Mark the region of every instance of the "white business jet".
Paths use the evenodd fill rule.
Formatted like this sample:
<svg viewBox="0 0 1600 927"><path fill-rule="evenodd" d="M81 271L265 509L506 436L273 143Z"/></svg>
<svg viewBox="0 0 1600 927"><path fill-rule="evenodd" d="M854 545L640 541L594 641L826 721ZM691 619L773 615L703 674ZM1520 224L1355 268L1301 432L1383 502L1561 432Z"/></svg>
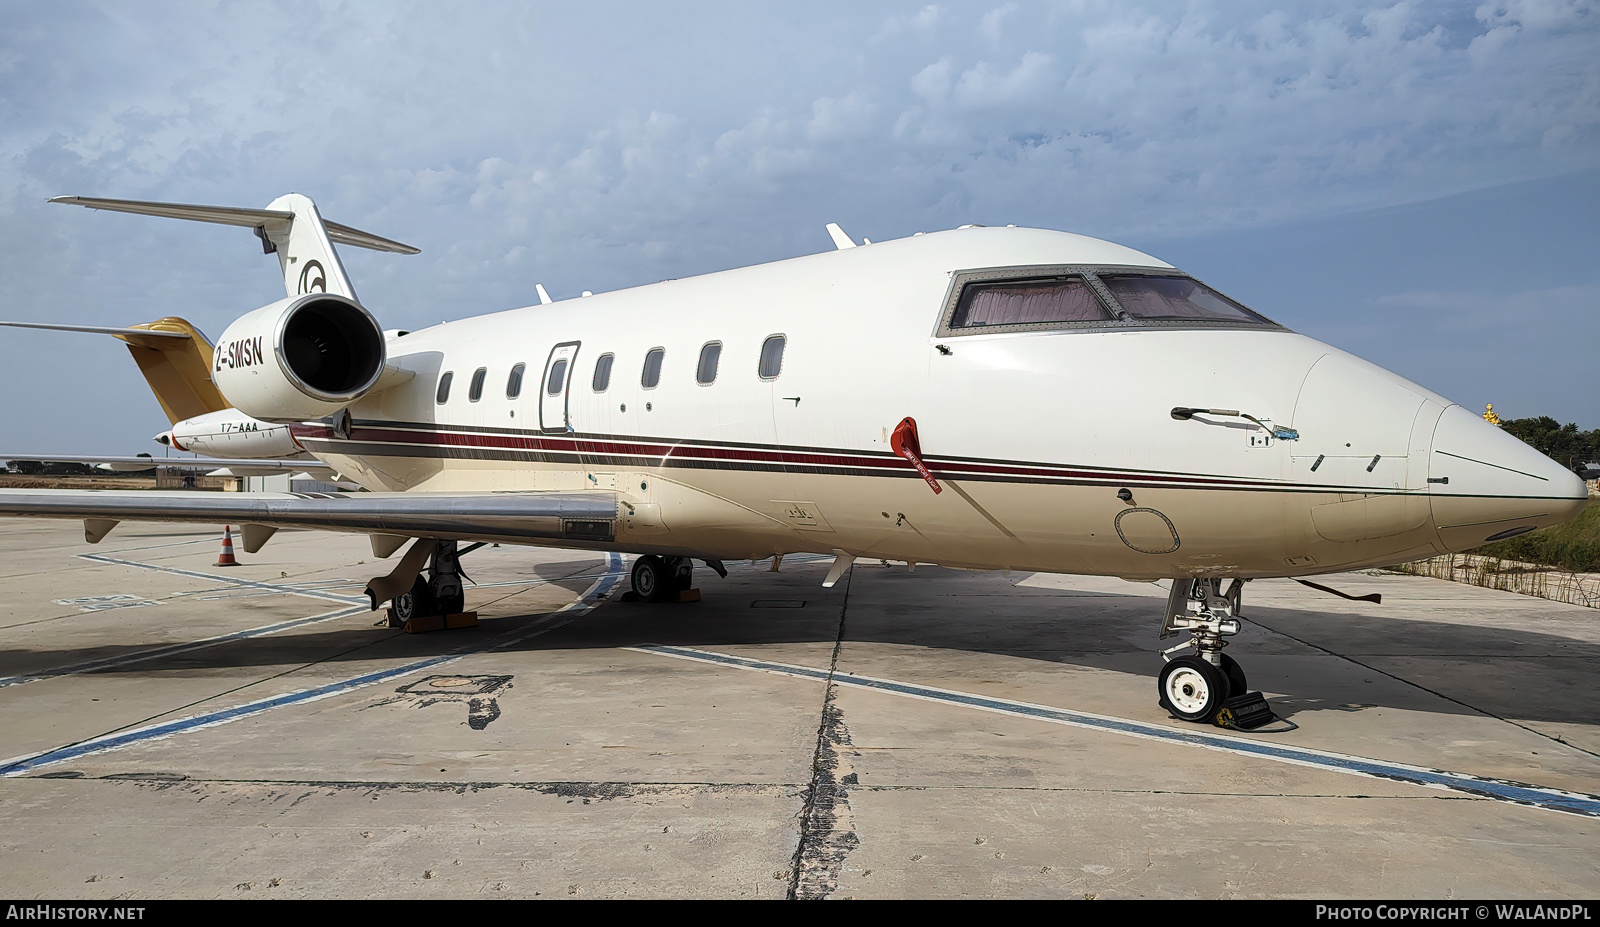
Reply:
<svg viewBox="0 0 1600 927"><path fill-rule="evenodd" d="M1174 580L1161 631L1191 638L1166 652L1158 683L1161 702L1180 719L1210 721L1248 686L1239 664L1221 651L1238 626L1243 582L1379 566L1465 549L1573 518L1586 502L1585 487L1574 474L1451 401L1342 351L1290 331L1155 258L1112 243L1050 230L969 227L859 246L833 226L836 251L457 321L404 335L386 333L356 297L331 242L402 251L404 246L322 220L310 199L291 193L259 211L62 197L58 202L251 227L280 262L288 297L243 315L220 337L210 373L222 395L246 416L287 424L308 452L372 491L338 496L17 490L0 493L0 515L82 518L92 541L123 519L245 524L248 550L285 525L370 534L380 557L415 539L395 569L369 583L373 607L390 600L397 616L461 609L456 541L490 541L633 552L633 592L657 601L687 586L691 562L831 553L830 586L860 556L969 569L1004 569Z"/></svg>

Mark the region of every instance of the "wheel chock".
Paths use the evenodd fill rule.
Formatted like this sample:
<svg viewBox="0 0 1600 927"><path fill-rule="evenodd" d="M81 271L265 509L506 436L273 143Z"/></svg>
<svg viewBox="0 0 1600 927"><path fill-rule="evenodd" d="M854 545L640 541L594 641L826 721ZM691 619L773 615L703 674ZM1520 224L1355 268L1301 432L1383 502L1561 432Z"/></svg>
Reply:
<svg viewBox="0 0 1600 927"><path fill-rule="evenodd" d="M1253 730L1273 721L1276 717L1261 692L1253 691L1227 699L1214 717L1214 722L1218 727L1243 730Z"/></svg>
<svg viewBox="0 0 1600 927"><path fill-rule="evenodd" d="M455 629L478 626L478 613L474 611L453 614L445 616L445 629Z"/></svg>
<svg viewBox="0 0 1600 927"><path fill-rule="evenodd" d="M693 589L681 590L677 593L676 601L682 603L697 602L701 600L701 591L697 588L691 588Z"/></svg>

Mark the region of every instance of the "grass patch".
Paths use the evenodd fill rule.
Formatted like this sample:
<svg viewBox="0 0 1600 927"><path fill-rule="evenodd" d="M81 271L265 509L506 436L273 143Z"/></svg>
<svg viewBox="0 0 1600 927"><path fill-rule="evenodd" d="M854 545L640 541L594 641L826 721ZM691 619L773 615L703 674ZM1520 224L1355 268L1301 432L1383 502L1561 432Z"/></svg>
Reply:
<svg viewBox="0 0 1600 927"><path fill-rule="evenodd" d="M1562 525L1537 530L1528 534L1482 546L1470 552L1482 556L1540 564L1575 572L1600 572L1600 497L1591 497L1584 511L1575 521Z"/></svg>

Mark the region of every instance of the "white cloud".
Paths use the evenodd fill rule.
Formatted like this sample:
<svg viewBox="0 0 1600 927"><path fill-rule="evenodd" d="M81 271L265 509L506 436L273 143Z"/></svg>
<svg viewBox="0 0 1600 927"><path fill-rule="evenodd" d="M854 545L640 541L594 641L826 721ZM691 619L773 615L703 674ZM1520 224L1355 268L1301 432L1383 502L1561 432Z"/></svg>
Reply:
<svg viewBox="0 0 1600 927"><path fill-rule="evenodd" d="M1017 4L1013 2L1008 2L1002 6L992 10L984 15L980 21L980 30L990 43L996 44L1000 42L1004 19L1010 14L1017 10Z"/></svg>

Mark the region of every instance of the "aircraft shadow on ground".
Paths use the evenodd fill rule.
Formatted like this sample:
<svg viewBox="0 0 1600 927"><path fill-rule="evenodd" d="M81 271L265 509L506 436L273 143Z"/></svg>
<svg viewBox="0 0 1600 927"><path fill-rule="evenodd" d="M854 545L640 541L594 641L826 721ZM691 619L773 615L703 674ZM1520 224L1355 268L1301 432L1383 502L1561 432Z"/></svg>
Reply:
<svg viewBox="0 0 1600 927"><path fill-rule="evenodd" d="M1019 588L998 580L966 593L933 577L887 572L827 591L812 576L765 576L739 569L726 583L702 576L703 602L650 605L615 601L565 626L518 642L509 650L526 652L612 649L653 644L703 648L835 643L842 631L845 641L984 654L1153 677L1160 666L1155 629L1164 599L1146 594ZM1530 721L1593 723L1586 701L1600 644L1525 629L1478 626L1316 609L1246 606L1247 627L1231 651L1251 675L1252 687L1280 694L1271 701L1278 714L1394 708L1466 715L1481 713ZM488 646L502 635L545 618L542 613L487 617L478 628L412 636L381 627L382 611L337 619L338 627L319 627L210 645L191 651L91 671L96 674L160 677L211 675L233 668L391 659L400 662ZM133 656L151 646L133 645L50 650L0 649L0 677L44 672L89 661ZM1339 673L1306 672L1304 661L1278 662L1268 657L1293 654L1359 663ZM1352 699L1350 679L1372 680L1377 675L1393 676L1410 686L1367 685ZM588 588L593 576L576 576L556 583L574 592ZM994 600L984 613L974 618L977 599ZM551 564L548 572L555 578L573 564ZM952 599L966 599L959 615L949 608ZM618 600L626 582L612 590Z"/></svg>

